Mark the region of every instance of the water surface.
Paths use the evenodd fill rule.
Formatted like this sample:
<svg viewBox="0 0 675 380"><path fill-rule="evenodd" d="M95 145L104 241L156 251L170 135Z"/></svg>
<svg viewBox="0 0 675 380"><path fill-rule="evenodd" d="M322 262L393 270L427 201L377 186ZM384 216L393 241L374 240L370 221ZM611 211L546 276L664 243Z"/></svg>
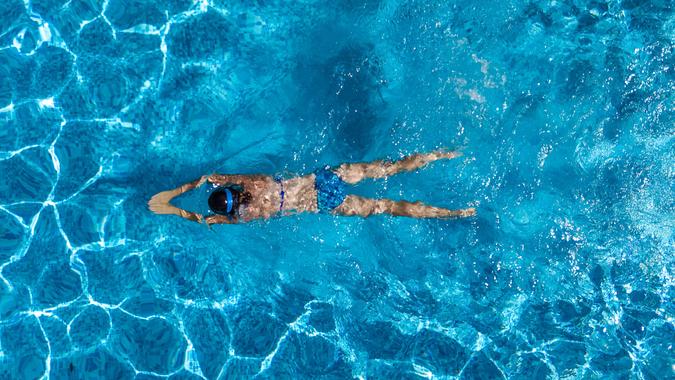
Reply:
<svg viewBox="0 0 675 380"><path fill-rule="evenodd" d="M670 1L369 1L77 0L4 0L0 6L0 378L6 378L311 378L520 378L659 379L675 377L673 353L674 177L675 19ZM435 163L425 170L362 184L355 190L362 195L422 201L451 208L478 207L478 217L460 221L420 220L379 216L366 219L308 215L210 229L178 218L153 216L144 205L152 194L211 173L306 173L325 165L403 156L440 147L463 148L464 158ZM204 192L179 200L180 204L204 207Z"/></svg>

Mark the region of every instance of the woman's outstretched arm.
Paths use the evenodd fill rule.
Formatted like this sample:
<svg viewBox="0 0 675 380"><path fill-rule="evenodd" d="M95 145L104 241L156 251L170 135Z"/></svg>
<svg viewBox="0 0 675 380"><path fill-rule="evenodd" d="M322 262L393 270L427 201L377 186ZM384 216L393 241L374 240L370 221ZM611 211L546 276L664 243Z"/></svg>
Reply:
<svg viewBox="0 0 675 380"><path fill-rule="evenodd" d="M227 216L223 215L211 215L206 218L205 221L207 225L216 224L233 224L238 223L238 218L234 217L231 218Z"/></svg>
<svg viewBox="0 0 675 380"><path fill-rule="evenodd" d="M271 177L266 175L254 174L237 174L233 175L221 174L210 174L212 175L206 176L208 181L209 182L217 186L221 186L231 184L240 184L240 185L254 181L269 178L271 179Z"/></svg>
<svg viewBox="0 0 675 380"><path fill-rule="evenodd" d="M161 192L156 194L149 200L148 205L150 210L157 214L166 215L176 215L192 221L196 221L200 223L203 221L203 216L200 214L185 210L179 208L170 204L170 201L177 196L194 189L200 186L207 181L208 176L203 176L198 179L174 189Z"/></svg>

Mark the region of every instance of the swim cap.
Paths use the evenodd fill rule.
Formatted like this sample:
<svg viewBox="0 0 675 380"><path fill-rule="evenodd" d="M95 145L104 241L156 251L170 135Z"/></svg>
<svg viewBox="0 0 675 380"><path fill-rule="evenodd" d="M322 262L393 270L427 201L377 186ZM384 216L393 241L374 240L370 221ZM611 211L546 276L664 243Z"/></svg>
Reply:
<svg viewBox="0 0 675 380"><path fill-rule="evenodd" d="M213 191L210 195L208 201L209 208L216 214L225 215L232 215L238 206L238 198L239 192L231 187L221 187Z"/></svg>

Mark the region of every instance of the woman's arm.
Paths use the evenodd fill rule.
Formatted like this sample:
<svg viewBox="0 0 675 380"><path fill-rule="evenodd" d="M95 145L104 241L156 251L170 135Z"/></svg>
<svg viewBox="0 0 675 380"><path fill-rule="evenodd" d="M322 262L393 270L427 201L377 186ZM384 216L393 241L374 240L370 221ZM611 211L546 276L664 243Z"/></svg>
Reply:
<svg viewBox="0 0 675 380"><path fill-rule="evenodd" d="M268 176L256 174L248 175L232 175L216 174L212 174L207 177L208 181L213 184L218 186L222 186L230 184L238 184L243 186L247 183L250 183L254 181L268 178L272 178Z"/></svg>
<svg viewBox="0 0 675 380"><path fill-rule="evenodd" d="M156 194L151 198L151 202L155 202L166 203L168 204L173 198L186 192L194 189L199 187L203 184L208 180L208 176L203 176L198 179L194 181L184 184L174 189L161 192Z"/></svg>
<svg viewBox="0 0 675 380"><path fill-rule="evenodd" d="M156 197L162 194L158 194L149 201L148 204L150 210L157 214L164 215L174 215L179 216L186 219L202 223L204 219L202 215L197 213L181 209L168 203L158 201Z"/></svg>
<svg viewBox="0 0 675 380"><path fill-rule="evenodd" d="M148 203L149 209L157 214L170 215L176 215L192 221L196 221L200 223L204 220L202 215L200 214L184 210L170 204L170 201L177 196L200 186L207 181L208 176L202 176L201 178L186 184L182 185L176 189L164 191L156 194L150 199Z"/></svg>
<svg viewBox="0 0 675 380"><path fill-rule="evenodd" d="M180 190L179 194L181 194L199 187L205 183L208 180L208 176L204 175L205 176L202 176L198 179L189 183L180 186L179 188L175 189L176 190Z"/></svg>
<svg viewBox="0 0 675 380"><path fill-rule="evenodd" d="M211 215L206 218L205 221L207 225L216 224L233 224L238 223L238 218L234 217L231 218L227 216L223 215Z"/></svg>

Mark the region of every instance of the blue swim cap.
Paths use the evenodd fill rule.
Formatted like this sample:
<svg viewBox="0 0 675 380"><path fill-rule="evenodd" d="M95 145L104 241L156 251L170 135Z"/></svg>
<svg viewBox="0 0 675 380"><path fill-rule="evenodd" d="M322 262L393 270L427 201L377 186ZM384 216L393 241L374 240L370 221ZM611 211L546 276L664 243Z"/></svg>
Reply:
<svg viewBox="0 0 675 380"><path fill-rule="evenodd" d="M239 192L231 187L219 187L210 194L208 201L209 208L216 214L225 215L231 215L238 207Z"/></svg>

